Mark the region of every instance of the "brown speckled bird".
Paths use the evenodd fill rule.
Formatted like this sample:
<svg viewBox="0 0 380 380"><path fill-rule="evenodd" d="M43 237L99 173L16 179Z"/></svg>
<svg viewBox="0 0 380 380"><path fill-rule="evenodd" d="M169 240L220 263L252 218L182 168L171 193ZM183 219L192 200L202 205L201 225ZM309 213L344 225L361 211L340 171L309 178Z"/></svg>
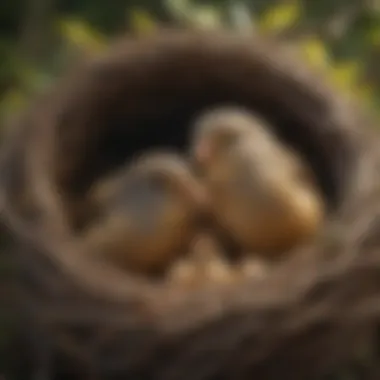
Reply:
<svg viewBox="0 0 380 380"><path fill-rule="evenodd" d="M193 157L200 170L212 204L211 208L216 221L243 250L254 252L260 251L271 252L285 251L313 236L321 225L325 209L322 197L316 186L311 170L302 159L278 140L262 119L240 108L226 107L207 111L197 119L194 126Z"/></svg>
<svg viewBox="0 0 380 380"><path fill-rule="evenodd" d="M146 154L108 180L95 187L90 197L93 203L98 204L99 212L97 220L93 223L79 240L83 251L91 255L98 255L124 269L145 273L163 270L181 252L185 252L192 240L197 228L199 217L203 213L204 199L204 194L201 186L193 176L187 162L180 156L171 152L152 152Z"/></svg>

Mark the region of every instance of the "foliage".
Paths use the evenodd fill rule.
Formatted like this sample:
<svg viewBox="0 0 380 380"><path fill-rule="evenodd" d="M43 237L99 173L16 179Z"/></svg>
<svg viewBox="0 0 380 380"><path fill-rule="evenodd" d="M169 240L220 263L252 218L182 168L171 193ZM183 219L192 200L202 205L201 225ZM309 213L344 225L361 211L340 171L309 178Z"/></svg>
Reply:
<svg viewBox="0 0 380 380"><path fill-rule="evenodd" d="M105 44L105 39L103 35L93 28L87 23L83 20L76 18L64 18L58 21L58 26L60 30L60 34L64 37L64 42L66 42L68 49L73 48L77 48L80 50L87 51L92 53L99 52L104 48Z"/></svg>
<svg viewBox="0 0 380 380"><path fill-rule="evenodd" d="M380 46L380 12L365 12L359 8L348 24L346 32L337 42L324 37L315 26L318 20L326 21L328 12L335 15L346 14L349 7L358 4L352 0L332 4L326 0L322 0L317 7L313 1L294 0L285 2L267 1L266 7L261 3L252 8L251 3L243 0L225 1L165 0L160 3L160 7L148 1L141 3L129 1L123 3L115 2L111 8L105 7L98 2L80 1L76 4L68 2L63 5L57 0L57 6L64 11L55 15L53 28L59 39L50 50L50 61L34 64L22 58L13 43L17 38L17 33L10 33L11 29L0 35L0 55L4 57L0 72L0 120L4 121L23 106L31 94L47 86L62 69L80 57L99 54L105 47L108 39L115 31L127 28L137 34L154 33L163 14L157 11L163 7L172 22L203 28L231 27L249 30L255 30L260 33L282 37L290 33L290 40L303 59L315 68L325 73L328 80L351 96L359 98L370 105L377 104L380 97L379 87L376 80L364 81L368 75L368 68L371 55ZM13 6L4 10L14 20L18 10L16 2ZM111 29L107 20L111 17L115 23ZM3 25L13 25L10 21ZM125 4L129 5L125 10Z"/></svg>
<svg viewBox="0 0 380 380"><path fill-rule="evenodd" d="M293 2L280 4L270 8L262 15L258 23L261 33L277 33L289 28L293 26L298 23L302 16L302 7L297 3L299 2Z"/></svg>
<svg viewBox="0 0 380 380"><path fill-rule="evenodd" d="M369 84L364 81L365 62L359 59L338 59L333 53L333 49L320 37L315 33L296 39L294 43L301 57L313 67L325 73L326 78L330 81L339 89L349 95L372 106L375 99L375 90ZM300 1L291 1L277 4L263 11L260 15L249 13L249 17L259 33L276 36L280 36L291 30L305 18L305 11ZM186 0L166 0L174 15L181 20L191 21L193 26L214 28L222 25L227 26L224 22L223 12L219 7L207 5L195 5ZM374 25L367 38L375 48L380 43L380 23Z"/></svg>
<svg viewBox="0 0 380 380"><path fill-rule="evenodd" d="M132 30L136 33L141 34L147 34L152 33L156 30L156 25L155 21L151 15L146 11L140 8L132 8L129 12L130 25Z"/></svg>

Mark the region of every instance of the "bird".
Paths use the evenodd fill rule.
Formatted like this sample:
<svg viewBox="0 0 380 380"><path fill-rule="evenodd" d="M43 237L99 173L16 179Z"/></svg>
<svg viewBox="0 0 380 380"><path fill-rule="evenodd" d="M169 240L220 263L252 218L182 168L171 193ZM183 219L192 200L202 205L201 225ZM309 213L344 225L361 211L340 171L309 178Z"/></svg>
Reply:
<svg viewBox="0 0 380 380"><path fill-rule="evenodd" d="M79 249L86 254L94 256L113 264L122 269L145 274L162 272L181 252L186 251L191 242L200 222L206 203L202 186L193 174L191 168L188 163L181 155L171 151L147 151L132 162L98 183L90 191L89 197L96 210L96 217L78 239Z"/></svg>
<svg viewBox="0 0 380 380"><path fill-rule="evenodd" d="M322 194L317 185L316 179L311 169L296 151L285 145L272 131L269 124L260 116L242 107L232 106L222 106L201 112L193 121L192 130L192 139L190 143L190 158L196 166L207 192L214 221L237 245L239 249L259 255L264 254L268 256L276 257L276 253L287 251L315 236L321 225L325 214L325 205Z"/></svg>
<svg viewBox="0 0 380 380"><path fill-rule="evenodd" d="M237 276L253 278L260 279L265 278L270 272L271 267L271 263L266 260L256 257L254 253L246 252L246 255L239 261L235 267L236 268Z"/></svg>
<svg viewBox="0 0 380 380"><path fill-rule="evenodd" d="M221 284L226 285L231 283L234 279L234 273L233 268L226 258L224 249L217 237L212 231L204 229L197 233L193 241L187 254L174 263L168 272L167 277L170 283L191 288L202 287L206 284Z"/></svg>

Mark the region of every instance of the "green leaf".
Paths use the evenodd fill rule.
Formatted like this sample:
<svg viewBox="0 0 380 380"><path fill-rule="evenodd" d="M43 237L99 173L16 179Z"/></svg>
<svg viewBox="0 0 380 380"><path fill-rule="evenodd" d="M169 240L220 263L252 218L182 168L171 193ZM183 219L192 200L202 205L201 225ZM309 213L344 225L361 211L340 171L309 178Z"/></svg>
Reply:
<svg viewBox="0 0 380 380"><path fill-rule="evenodd" d="M156 25L154 20L149 13L139 8L132 8L129 12L130 25L131 25L133 31L134 31L138 33L144 34L153 32L156 28Z"/></svg>
<svg viewBox="0 0 380 380"><path fill-rule="evenodd" d="M367 36L366 36L369 43L375 47L376 47L380 46L380 24L376 24L378 25L372 27L368 32L367 30Z"/></svg>
<svg viewBox="0 0 380 380"><path fill-rule="evenodd" d="M191 16L191 20L194 25L203 28L211 28L209 29L216 28L222 26L222 16L216 7L208 6L200 6L193 9Z"/></svg>
<svg viewBox="0 0 380 380"><path fill-rule="evenodd" d="M264 33L277 33L287 29L297 23L301 16L302 9L298 1L292 1L294 2L281 4L272 7L263 14L260 19L258 23L259 30Z"/></svg>
<svg viewBox="0 0 380 380"><path fill-rule="evenodd" d="M330 71L330 75L333 82L335 84L342 89L348 92L354 92L356 87L358 86L359 79L361 72L361 66L359 62L355 61L347 61L345 62L341 62L334 65Z"/></svg>
<svg viewBox="0 0 380 380"><path fill-rule="evenodd" d="M165 4L167 8L172 15L179 20L185 19L187 18L186 16L188 13L192 8L188 0L165 0Z"/></svg>
<svg viewBox="0 0 380 380"><path fill-rule="evenodd" d="M99 52L103 50L105 46L105 40L103 36L95 30L88 24L84 21L79 19L73 18L67 18L61 20L58 25L60 29L61 34L67 42L83 50L87 50L93 53Z"/></svg>
<svg viewBox="0 0 380 380"><path fill-rule="evenodd" d="M166 0L166 4L169 10L178 21L193 26L202 28L211 29L219 27L223 25L222 18L222 13L217 7L209 5L192 5L189 1L185 0Z"/></svg>
<svg viewBox="0 0 380 380"><path fill-rule="evenodd" d="M326 48L323 42L319 39L315 37L310 37L302 40L299 44L300 53L307 62L314 67L319 69L328 67L330 63L330 57Z"/></svg>

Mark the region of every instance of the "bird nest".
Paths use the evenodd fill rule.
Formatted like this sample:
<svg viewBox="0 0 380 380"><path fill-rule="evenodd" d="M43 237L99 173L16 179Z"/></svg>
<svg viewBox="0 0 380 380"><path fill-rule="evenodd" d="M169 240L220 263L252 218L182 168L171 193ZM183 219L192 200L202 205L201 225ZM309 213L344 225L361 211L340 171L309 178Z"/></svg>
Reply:
<svg viewBox="0 0 380 380"><path fill-rule="evenodd" d="M19 120L6 141L1 169L1 193L4 204L3 220L14 236L14 255L17 259L17 279L23 319L21 332L24 354L28 359L22 369L25 380L34 371L45 371L46 378L169 379L306 379L326 372L345 362L354 354L359 338L370 336L379 316L380 266L379 216L377 138L360 112L325 84L319 75L311 73L282 47L260 38L219 32L168 31L152 37L125 39L116 43L102 56L69 73L47 93L37 99ZM187 149L190 122L201 109L223 103L242 105L259 113L272 122L274 132L297 150L314 170L328 207L328 216L320 234L310 243L298 248L264 278L244 277L228 286L210 283L201 288L179 288L106 267L81 255L70 242L80 227L75 215L80 214L82 199L92 182L148 148L157 147Z"/></svg>

